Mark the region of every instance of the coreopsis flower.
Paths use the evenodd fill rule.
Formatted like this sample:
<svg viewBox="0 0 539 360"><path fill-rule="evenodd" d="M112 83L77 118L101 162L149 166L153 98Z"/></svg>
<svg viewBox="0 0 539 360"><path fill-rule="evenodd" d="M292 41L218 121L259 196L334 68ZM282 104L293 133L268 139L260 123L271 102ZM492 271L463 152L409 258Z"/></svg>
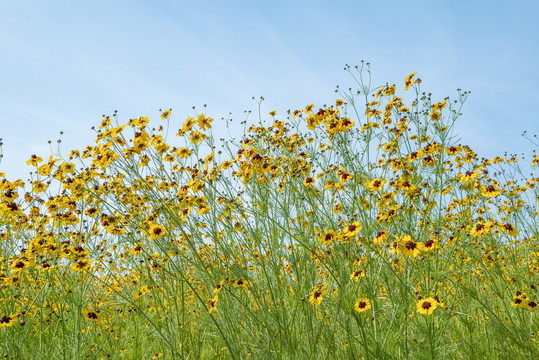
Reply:
<svg viewBox="0 0 539 360"><path fill-rule="evenodd" d="M518 235L518 230L513 227L513 224L509 223L504 223L506 224L498 224L498 227L509 235L511 236L515 236Z"/></svg>
<svg viewBox="0 0 539 360"><path fill-rule="evenodd" d="M413 163L414 161L419 159L421 153L414 151L407 156L408 161L409 161Z"/></svg>
<svg viewBox="0 0 539 360"><path fill-rule="evenodd" d="M46 271L50 271L54 269L55 267L55 266L48 263L49 262L44 262L40 265L39 265L35 267L39 270Z"/></svg>
<svg viewBox="0 0 539 360"><path fill-rule="evenodd" d="M189 157L192 153L192 151L186 148L181 148L176 150L176 155L177 155L179 159L183 159Z"/></svg>
<svg viewBox="0 0 539 360"><path fill-rule="evenodd" d="M211 128L211 124L213 120L211 117L206 117L202 114L200 114L197 119L198 126L203 130L207 130L207 129Z"/></svg>
<svg viewBox="0 0 539 360"><path fill-rule="evenodd" d="M501 190L497 188L494 184L491 184L487 186L481 186L481 193L483 196L490 197L495 197L501 194Z"/></svg>
<svg viewBox="0 0 539 360"><path fill-rule="evenodd" d="M470 233L470 236L474 236L475 237L483 235L486 235L490 230L493 225L492 222L488 221L485 223L479 223L473 226L469 233Z"/></svg>
<svg viewBox="0 0 539 360"><path fill-rule="evenodd" d="M460 146L452 146L450 147L445 149L445 152L450 155L453 156L457 155L462 149L462 147Z"/></svg>
<svg viewBox="0 0 539 360"><path fill-rule="evenodd" d="M348 173L343 171L339 173L340 178L340 182L343 183L350 182L348 181L352 180L353 176L351 173Z"/></svg>
<svg viewBox="0 0 539 360"><path fill-rule="evenodd" d="M73 257L78 259L81 258L87 258L90 253L89 249L87 249L79 245L77 246L70 246L68 249Z"/></svg>
<svg viewBox="0 0 539 360"><path fill-rule="evenodd" d="M374 117L372 116L377 116L381 115L382 112L379 108L378 110L375 106L380 102L374 102L370 104L369 105L365 111L365 115L367 115L367 118Z"/></svg>
<svg viewBox="0 0 539 360"><path fill-rule="evenodd" d="M156 224L155 224L151 226L149 231L150 235L150 239L154 240L155 239L161 238L165 233L165 229L163 226Z"/></svg>
<svg viewBox="0 0 539 360"><path fill-rule="evenodd" d="M218 294L221 290L223 286L224 282L224 280L220 280L222 281L216 285L213 291L215 293L213 294Z"/></svg>
<svg viewBox="0 0 539 360"><path fill-rule="evenodd" d="M380 244L384 242L387 238L388 237L388 233L384 230L380 231L379 231L373 241L376 244Z"/></svg>
<svg viewBox="0 0 539 360"><path fill-rule="evenodd" d="M304 179L303 184L305 186L312 186L314 183L314 178L312 177L308 177Z"/></svg>
<svg viewBox="0 0 539 360"><path fill-rule="evenodd" d="M386 179L378 180L380 179L374 179L364 183L364 185L368 188L373 191L379 191L381 190L383 186L387 181Z"/></svg>
<svg viewBox="0 0 539 360"><path fill-rule="evenodd" d="M365 198L361 200L360 204L365 210L369 210L371 207L371 205L369 201L367 201L369 200Z"/></svg>
<svg viewBox="0 0 539 360"><path fill-rule="evenodd" d="M184 219L188 217L192 208L189 206L181 210L180 215L180 219L184 220Z"/></svg>
<svg viewBox="0 0 539 360"><path fill-rule="evenodd" d="M162 156L166 151L170 148L169 145L164 142L159 142L155 144L154 147L158 153L158 154Z"/></svg>
<svg viewBox="0 0 539 360"><path fill-rule="evenodd" d="M327 230L323 236L319 237L319 240L321 244L325 246L329 245L334 241L337 239L337 233L333 230Z"/></svg>
<svg viewBox="0 0 539 360"><path fill-rule="evenodd" d="M34 187L33 186L32 192L37 193L43 192L48 189L48 184L44 183L46 182L39 181L35 181L31 183Z"/></svg>
<svg viewBox="0 0 539 360"><path fill-rule="evenodd" d="M466 184L474 180L478 177L479 177L479 173L474 171L469 171L460 177L459 181L463 183L464 184Z"/></svg>
<svg viewBox="0 0 539 360"><path fill-rule="evenodd" d="M72 264L71 269L78 272L83 270L90 266L92 264L92 260L90 259L80 259L78 260Z"/></svg>
<svg viewBox="0 0 539 360"><path fill-rule="evenodd" d="M17 318L15 315L5 315L1 317L0 318L0 328L7 327L11 326L16 322Z"/></svg>
<svg viewBox="0 0 539 360"><path fill-rule="evenodd" d="M240 279L234 282L234 287L240 287L246 289L248 288L248 282L246 280Z"/></svg>
<svg viewBox="0 0 539 360"><path fill-rule="evenodd" d="M421 314L428 315L432 314L439 304L437 300L431 297L427 297L429 298L418 300L416 304L417 312Z"/></svg>
<svg viewBox="0 0 539 360"><path fill-rule="evenodd" d="M327 284L325 284L321 283L314 287L311 293L310 297L309 302L315 305L315 306L319 306L323 300L324 295L327 294Z"/></svg>
<svg viewBox="0 0 539 360"><path fill-rule="evenodd" d="M304 111L302 110L296 110L294 111L293 111L291 115L293 119L294 119Z"/></svg>
<svg viewBox="0 0 539 360"><path fill-rule="evenodd" d="M436 163L434 158L432 156L428 155L422 159L422 166L425 167L425 166L434 167Z"/></svg>
<svg viewBox="0 0 539 360"><path fill-rule="evenodd" d="M518 291L513 295L513 299L511 302L511 306L514 308L518 307L516 306L525 307L525 303L529 300L528 299L524 292Z"/></svg>
<svg viewBox="0 0 539 360"><path fill-rule="evenodd" d="M44 164L37 168L39 174L43 176L46 176L50 174L55 163L59 161L59 159L53 159L53 156L51 155L47 164Z"/></svg>
<svg viewBox="0 0 539 360"><path fill-rule="evenodd" d="M189 139L192 144L196 144L202 141L206 136L202 133L198 131L194 131L190 134Z"/></svg>
<svg viewBox="0 0 539 360"><path fill-rule="evenodd" d="M218 295L215 295L213 298L208 300L208 301L210 305L210 309L209 307L208 311L210 315L215 309L216 311L218 299Z"/></svg>
<svg viewBox="0 0 539 360"><path fill-rule="evenodd" d="M361 277L365 277L365 271L360 269L353 272L350 276L350 280L356 281L357 282L360 276Z"/></svg>
<svg viewBox="0 0 539 360"><path fill-rule="evenodd" d="M357 221L354 222L344 227L343 232L343 234L347 237L351 237L356 235L362 228L361 224Z"/></svg>
<svg viewBox="0 0 539 360"><path fill-rule="evenodd" d="M434 122L435 122L441 119L441 113L437 111L432 111L430 115L430 119Z"/></svg>
<svg viewBox="0 0 539 360"><path fill-rule="evenodd" d="M538 304L534 301L526 301L524 302L522 307L528 310L532 311L536 311L538 308Z"/></svg>
<svg viewBox="0 0 539 360"><path fill-rule="evenodd" d="M440 103L436 103L431 105L434 111L439 111L446 107L446 100L444 100Z"/></svg>
<svg viewBox="0 0 539 360"><path fill-rule="evenodd" d="M356 312L364 312L371 308L371 303L369 299L363 298L358 298L355 303L354 308Z"/></svg>
<svg viewBox="0 0 539 360"><path fill-rule="evenodd" d="M414 81L413 77L417 74L417 72L413 72L415 73L412 73L405 78L405 86L404 90L407 90L413 85Z"/></svg>
<svg viewBox="0 0 539 360"><path fill-rule="evenodd" d="M184 123L182 125L181 132L184 133L190 131L195 124L195 118L190 116L188 116L188 117Z"/></svg>
<svg viewBox="0 0 539 360"><path fill-rule="evenodd" d="M85 318L90 321L95 321L93 322L99 323L102 319L100 315L100 311L95 311L86 309L82 311Z"/></svg>
<svg viewBox="0 0 539 360"><path fill-rule="evenodd" d="M166 119L171 115L171 109L167 109L169 110L162 111L164 112L160 115L161 119L165 120Z"/></svg>
<svg viewBox="0 0 539 360"><path fill-rule="evenodd" d="M19 274L23 272L31 266L30 261L25 258L20 258L15 260L14 260L10 267L15 274Z"/></svg>
<svg viewBox="0 0 539 360"><path fill-rule="evenodd" d="M26 162L27 165L31 165L32 166L37 167L39 163L43 161L44 160L40 157L35 155L35 154L33 155L32 155L30 159Z"/></svg>
<svg viewBox="0 0 539 360"><path fill-rule="evenodd" d="M440 247L437 239L433 238L429 238L423 243L424 249L424 251L432 251Z"/></svg>
<svg viewBox="0 0 539 360"><path fill-rule="evenodd" d="M144 246L145 245L140 244L136 244L131 250L132 254L136 255L140 255Z"/></svg>
<svg viewBox="0 0 539 360"><path fill-rule="evenodd" d="M413 241L410 235L405 235L400 237L400 240L398 244L398 249L400 253L406 256L411 256L416 257L421 254L421 253L424 249L424 244L420 242L417 242Z"/></svg>
<svg viewBox="0 0 539 360"><path fill-rule="evenodd" d="M208 214L211 209L212 208L208 205L202 205L198 207L197 212L197 213L202 215L203 214Z"/></svg>

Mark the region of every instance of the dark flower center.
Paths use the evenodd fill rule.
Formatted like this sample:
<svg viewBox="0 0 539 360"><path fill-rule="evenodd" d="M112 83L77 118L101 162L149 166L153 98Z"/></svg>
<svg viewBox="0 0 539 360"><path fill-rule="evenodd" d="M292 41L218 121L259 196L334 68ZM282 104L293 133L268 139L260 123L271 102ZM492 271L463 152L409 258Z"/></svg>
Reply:
<svg viewBox="0 0 539 360"><path fill-rule="evenodd" d="M408 250L414 250L417 246L417 244L416 243L412 241L408 241L405 246Z"/></svg>
<svg viewBox="0 0 539 360"><path fill-rule="evenodd" d="M432 304L430 302L426 301L422 303L422 308L426 310L430 309L432 306Z"/></svg>

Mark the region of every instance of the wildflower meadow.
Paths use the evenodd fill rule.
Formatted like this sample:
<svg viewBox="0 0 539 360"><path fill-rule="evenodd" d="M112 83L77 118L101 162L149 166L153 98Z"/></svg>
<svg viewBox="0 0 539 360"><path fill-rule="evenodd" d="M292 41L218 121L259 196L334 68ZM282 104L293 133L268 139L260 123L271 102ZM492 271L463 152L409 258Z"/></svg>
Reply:
<svg viewBox="0 0 539 360"><path fill-rule="evenodd" d="M95 125L95 143L66 154L59 146L48 154L35 154L28 157L29 180L8 180L10 174L0 173L0 358L11 359L405 359L539 359L539 244L537 170L539 158L534 151L530 159L507 154L490 159L483 158L459 140L453 129L470 92L458 90L455 98L440 98L423 90L423 82L414 72L392 85L373 86L368 62L346 67L354 86L337 89L330 105L306 104L282 114L273 111L242 121L240 138L215 138L211 127L217 123L231 127L230 119L215 120L205 112L182 116L169 109L158 112L153 120L143 116L122 122L117 111Z"/></svg>

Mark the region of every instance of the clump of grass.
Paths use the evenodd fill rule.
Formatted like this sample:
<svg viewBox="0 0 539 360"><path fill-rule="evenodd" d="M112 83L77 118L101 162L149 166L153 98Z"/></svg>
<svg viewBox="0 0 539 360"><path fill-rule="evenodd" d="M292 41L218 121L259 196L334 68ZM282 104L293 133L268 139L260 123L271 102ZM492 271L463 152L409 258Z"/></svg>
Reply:
<svg viewBox="0 0 539 360"><path fill-rule="evenodd" d="M368 63L358 67L346 67L358 84L358 90L337 90L338 98L332 106L317 109L313 104L288 113L285 120L274 111L246 130L239 144L230 139L218 151L211 129L213 118L199 113L179 124L169 110L161 111L158 129L151 128L149 118L139 117L121 125L116 114L104 117L96 133L96 145L71 151L68 158L53 153L46 162L35 154L27 162L36 169L28 183L3 179L0 185L0 347L5 359L105 358L230 359L259 358L294 359L386 359L537 358L538 259L536 177L525 178L515 156L480 159L469 146L458 144L452 128L469 93L459 91L457 100L439 99L421 91L421 81L414 73L405 78L404 91L410 102L398 95L399 86L387 84L371 90ZM175 134L180 143L174 146L167 141L171 130L179 127ZM532 171L539 161L533 153Z"/></svg>

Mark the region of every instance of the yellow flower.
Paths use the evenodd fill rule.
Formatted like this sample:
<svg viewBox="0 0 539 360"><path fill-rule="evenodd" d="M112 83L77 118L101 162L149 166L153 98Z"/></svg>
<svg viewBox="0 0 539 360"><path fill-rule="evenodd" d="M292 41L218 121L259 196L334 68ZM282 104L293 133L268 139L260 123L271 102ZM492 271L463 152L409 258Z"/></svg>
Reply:
<svg viewBox="0 0 539 360"><path fill-rule="evenodd" d="M351 274L350 279L357 282L360 276L361 277L365 277L365 273L364 271L360 269Z"/></svg>
<svg viewBox="0 0 539 360"><path fill-rule="evenodd" d="M518 230L514 228L512 224L511 223L507 223L505 224L498 224L498 226L501 230L505 231L508 235L513 236L519 235L518 234Z"/></svg>
<svg viewBox="0 0 539 360"><path fill-rule="evenodd" d="M435 122L436 121L440 120L441 118L441 113L437 111L432 111L430 115L431 120Z"/></svg>
<svg viewBox="0 0 539 360"><path fill-rule="evenodd" d="M388 235L386 231L384 230L380 231L379 231L373 241L376 244L380 244L384 242L387 239Z"/></svg>
<svg viewBox="0 0 539 360"><path fill-rule="evenodd" d="M365 182L364 185L372 191L379 191L381 190L383 186L387 181L386 179L378 180L380 179L373 179L373 180Z"/></svg>
<svg viewBox="0 0 539 360"><path fill-rule="evenodd" d="M234 287L240 287L246 289L248 288L248 282L245 280L241 279L234 282Z"/></svg>
<svg viewBox="0 0 539 360"><path fill-rule="evenodd" d="M497 188L494 184L489 184L491 185L485 186L487 187L481 186L481 193L483 196L490 197L495 197L501 194L501 190Z"/></svg>
<svg viewBox="0 0 539 360"><path fill-rule="evenodd" d="M362 228L361 224L357 221L356 221L343 228L345 229L343 231L343 232L345 236L349 237L350 236L355 236Z"/></svg>
<svg viewBox="0 0 539 360"><path fill-rule="evenodd" d="M434 238L430 238L424 242L424 251L432 251L439 247L438 240Z"/></svg>
<svg viewBox="0 0 539 360"><path fill-rule="evenodd" d="M194 118L189 116L186 120L182 125L181 132L185 133L191 130L195 123L195 119Z"/></svg>
<svg viewBox="0 0 539 360"><path fill-rule="evenodd" d="M195 131L190 134L189 138L191 142L191 143L196 144L202 141L205 137L202 133L198 131Z"/></svg>
<svg viewBox="0 0 539 360"><path fill-rule="evenodd" d="M525 301L522 307L528 310L532 311L536 311L538 308L538 304L536 302L532 301Z"/></svg>
<svg viewBox="0 0 539 360"><path fill-rule="evenodd" d="M305 178L303 182L304 186L312 186L314 183L314 178L312 177L309 177Z"/></svg>
<svg viewBox="0 0 539 360"><path fill-rule="evenodd" d="M362 312L366 311L371 308L371 303L369 299L363 298L358 298L355 303L355 304L354 308L356 312Z"/></svg>
<svg viewBox="0 0 539 360"><path fill-rule="evenodd" d="M170 116L171 112L171 109L167 110L166 110L160 115L161 119L165 120L166 119Z"/></svg>
<svg viewBox="0 0 539 360"><path fill-rule="evenodd" d="M399 250L403 255L416 257L421 254L421 253L425 248L424 249L424 244L420 242L416 242L412 240L410 235L405 235L401 237L400 236L400 241L398 247Z"/></svg>
<svg viewBox="0 0 539 360"><path fill-rule="evenodd" d="M189 157L192 153L192 151L186 148L181 148L176 150L176 155L181 159Z"/></svg>
<svg viewBox="0 0 539 360"><path fill-rule="evenodd" d="M492 222L488 221L485 223L479 223L472 227L472 228L469 233L471 237L472 236L477 237L477 236L486 235L490 230L493 225Z"/></svg>
<svg viewBox="0 0 539 360"><path fill-rule="evenodd" d="M293 111L291 115L294 119L304 111L302 110L297 110Z"/></svg>
<svg viewBox="0 0 539 360"><path fill-rule="evenodd" d="M335 231L333 230L329 230L325 232L325 234L321 237L319 237L319 240L322 245L326 246L331 244L337 237L337 235Z"/></svg>
<svg viewBox="0 0 539 360"><path fill-rule="evenodd" d="M131 252L135 255L137 255L141 254L142 250L144 246L143 244L138 244L134 246L131 250Z"/></svg>
<svg viewBox="0 0 539 360"><path fill-rule="evenodd" d="M305 108L304 113L308 114L308 113L312 112L313 107L314 109L314 104L311 104L309 105Z"/></svg>
<svg viewBox="0 0 539 360"><path fill-rule="evenodd" d="M150 239L156 239L160 238L165 234L165 230L163 226L156 224L157 225L152 225L149 232L150 234Z"/></svg>
<svg viewBox="0 0 539 360"><path fill-rule="evenodd" d="M319 306L323 300L324 295L327 294L327 284L319 284L313 288L309 301L311 303L315 305L315 306Z"/></svg>
<svg viewBox="0 0 539 360"><path fill-rule="evenodd" d="M268 114L272 116L276 116L276 111L274 110L268 113Z"/></svg>
<svg viewBox="0 0 539 360"><path fill-rule="evenodd" d="M78 259L71 267L71 269L78 272L83 270L88 267L92 264L92 260L88 259Z"/></svg>
<svg viewBox="0 0 539 360"><path fill-rule="evenodd" d="M218 294L222 288L224 283L224 280L221 280L221 282L217 284L213 291L215 293L213 294Z"/></svg>
<svg viewBox="0 0 539 360"><path fill-rule="evenodd" d="M11 268L14 274L18 274L23 272L31 266L30 261L29 261L25 258L20 258L12 262Z"/></svg>
<svg viewBox="0 0 539 360"><path fill-rule="evenodd" d="M199 126L202 130L205 130L211 128L211 122L214 120L210 117L206 117L202 114L200 114L199 116L198 114L197 122Z"/></svg>
<svg viewBox="0 0 539 360"><path fill-rule="evenodd" d="M418 73L416 72L414 72L406 77L405 82L405 86L404 90L408 90L411 85L413 85L414 81L413 76L414 76Z"/></svg>
<svg viewBox="0 0 539 360"><path fill-rule="evenodd" d="M446 107L446 100L444 100L440 103L431 104L434 111L439 111Z"/></svg>
<svg viewBox="0 0 539 360"><path fill-rule="evenodd" d="M421 314L428 315L432 314L433 312L437 307L439 303L437 300L431 297L427 297L429 298L418 300L416 304L417 312Z"/></svg>
<svg viewBox="0 0 539 360"><path fill-rule="evenodd" d="M1 317L0 318L0 328L12 326L16 321L16 319L17 319L15 315L8 315L10 316L5 315Z"/></svg>
<svg viewBox="0 0 539 360"><path fill-rule="evenodd" d="M430 167L434 167L436 163L434 158L432 156L428 155L422 159L422 167L428 166Z"/></svg>
<svg viewBox="0 0 539 360"><path fill-rule="evenodd" d="M217 307L218 297L216 294L212 299L208 300L208 301L210 305L210 309L209 307L208 311L210 315Z"/></svg>
<svg viewBox="0 0 539 360"><path fill-rule="evenodd" d="M87 310L83 310L83 314L86 319L90 321L94 321L97 323L98 323L102 320L99 311Z"/></svg>
<svg viewBox="0 0 539 360"><path fill-rule="evenodd" d="M32 155L30 159L26 162L28 164L26 165L31 165L35 167L39 166L37 165L44 160L42 158L35 155Z"/></svg>
<svg viewBox="0 0 539 360"><path fill-rule="evenodd" d="M468 172L460 177L459 181L465 184L472 181L478 177L479 177L479 173L472 171L468 171Z"/></svg>

